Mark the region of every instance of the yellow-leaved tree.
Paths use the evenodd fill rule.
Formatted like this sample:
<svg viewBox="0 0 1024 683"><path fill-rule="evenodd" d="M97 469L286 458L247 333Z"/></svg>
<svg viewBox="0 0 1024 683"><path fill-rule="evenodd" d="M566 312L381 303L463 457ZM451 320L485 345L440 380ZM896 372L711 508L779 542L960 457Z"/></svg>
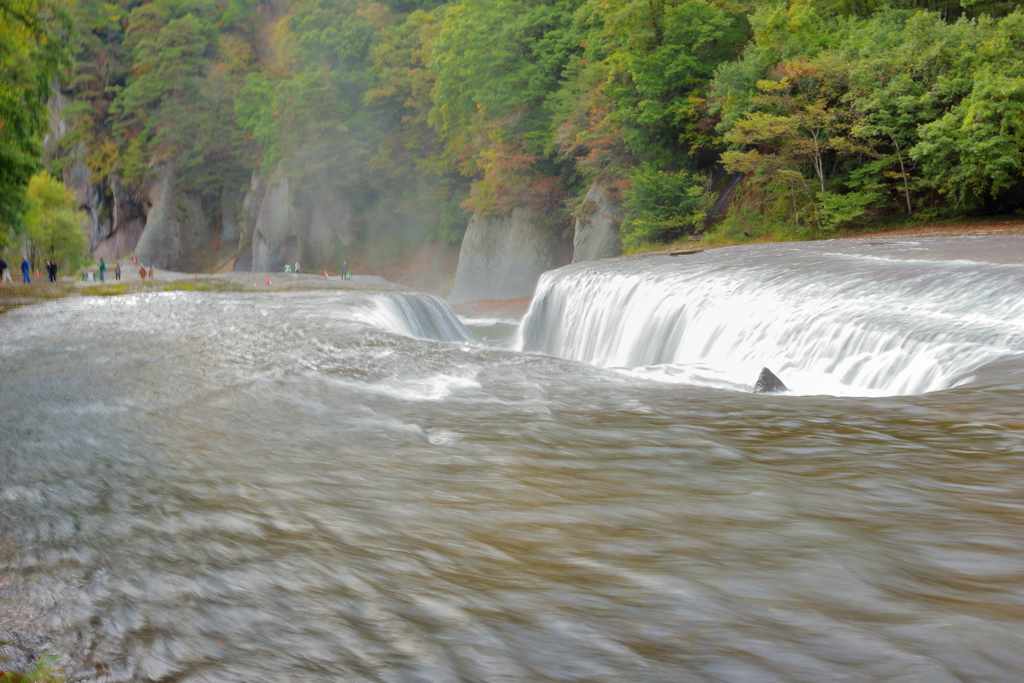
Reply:
<svg viewBox="0 0 1024 683"><path fill-rule="evenodd" d="M28 208L24 220L26 232L35 261L55 260L64 274L74 272L83 262L88 241L84 229L86 222L83 212L77 209L77 203L74 192L44 170L31 177L27 190Z"/></svg>

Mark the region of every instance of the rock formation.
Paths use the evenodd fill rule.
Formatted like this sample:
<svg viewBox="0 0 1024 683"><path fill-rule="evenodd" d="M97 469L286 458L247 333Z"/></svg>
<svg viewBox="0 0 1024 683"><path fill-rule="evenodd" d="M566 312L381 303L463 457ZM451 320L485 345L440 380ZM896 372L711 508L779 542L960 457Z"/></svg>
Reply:
<svg viewBox="0 0 1024 683"><path fill-rule="evenodd" d="M299 183L292 181L280 166L267 182L252 233L251 250L251 271L277 271L285 265L298 261L307 269L316 270L332 264L333 246L337 241L347 246L352 243L353 236L351 226L352 209L346 199L331 195L325 178L308 178Z"/></svg>
<svg viewBox="0 0 1024 683"><path fill-rule="evenodd" d="M243 200L239 218L238 235L238 249L232 270L248 272L252 270L252 241L261 206L265 197L268 186L268 180L265 174L255 171L252 176L250 187Z"/></svg>
<svg viewBox="0 0 1024 683"><path fill-rule="evenodd" d="M147 218L147 208L144 198L137 196L135 189L123 183L119 175L111 174L97 183L91 183L89 170L79 160L65 170L63 179L66 185L74 190L79 203L79 208L84 211L89 221L88 235L89 250L96 259L114 260L133 252L143 232Z"/></svg>
<svg viewBox="0 0 1024 683"><path fill-rule="evenodd" d="M89 221L88 234L89 251L98 259L113 260L133 252L145 226L147 209L144 199L131 187L125 185L116 173L94 182L89 170L81 160L85 155L83 146L79 145L74 151L79 160L65 166L62 179L66 186L74 190L81 210L87 215ZM60 150L60 142L70 130L68 123L62 116L62 110L72 101L58 91L48 101L50 112L50 129L44 140L44 148L49 159L67 153Z"/></svg>
<svg viewBox="0 0 1024 683"><path fill-rule="evenodd" d="M163 269L182 271L207 271L217 259L216 243L218 239L218 226L214 218L216 211L206 206L200 198L183 192L176 186L173 167L168 163L159 168L156 175L147 185L146 199L149 206L146 216L146 224L134 251L139 261Z"/></svg>
<svg viewBox="0 0 1024 683"><path fill-rule="evenodd" d="M784 383L765 366L761 372L753 389L753 393L775 393L789 390Z"/></svg>
<svg viewBox="0 0 1024 683"><path fill-rule="evenodd" d="M726 178L723 185L719 191L718 196L715 203L705 219L705 226L709 226L721 218L723 218L727 212L737 189L744 178L746 174L737 172L730 175Z"/></svg>
<svg viewBox="0 0 1024 683"><path fill-rule="evenodd" d="M622 246L619 236L619 230L623 216L621 205L608 187L596 183L591 186L575 219L575 231L573 243L573 263L619 256L622 252Z"/></svg>
<svg viewBox="0 0 1024 683"><path fill-rule="evenodd" d="M527 208L517 207L509 214L502 216L483 216L478 212L472 217L463 240L453 290L447 301L454 304L483 299L509 299L531 295L541 274L557 265L556 250L558 241Z"/></svg>

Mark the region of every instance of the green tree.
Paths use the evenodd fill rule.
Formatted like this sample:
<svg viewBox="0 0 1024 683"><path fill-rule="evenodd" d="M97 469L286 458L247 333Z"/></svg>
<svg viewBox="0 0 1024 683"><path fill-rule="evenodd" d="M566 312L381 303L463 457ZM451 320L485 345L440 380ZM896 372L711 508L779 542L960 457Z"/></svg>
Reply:
<svg viewBox="0 0 1024 683"><path fill-rule="evenodd" d="M71 47L75 61L68 89L73 101L61 111L62 118L72 123L72 127L59 142L50 161L51 170L60 171L80 159L89 171L92 183L100 183L114 168L119 156L118 144L112 130L113 119L110 115L110 107L116 90L123 86L128 73L129 60L125 53L124 39L130 0L115 0L114 4L102 0L81 0L70 5L78 29Z"/></svg>
<svg viewBox="0 0 1024 683"><path fill-rule="evenodd" d="M383 5L363 6L343 0L295 6L278 27L280 53L277 73L254 72L247 75L234 109L239 126L251 133L262 150L264 171L272 170L284 159L286 172L297 178L313 174L330 177L335 190L364 191L366 184L364 170L381 133L373 116L362 103L370 81L369 49L377 30L394 22Z"/></svg>
<svg viewBox="0 0 1024 683"><path fill-rule="evenodd" d="M72 190L43 170L32 177L27 190L28 208L25 217L26 233L30 241L33 253L39 258L57 261L66 273L75 271L82 262L88 242L84 229L87 222L83 213L77 210L77 201Z"/></svg>
<svg viewBox="0 0 1024 683"><path fill-rule="evenodd" d="M25 193L31 176L42 166L42 140L49 123L49 112L46 105L53 84L61 79L70 63L66 42L72 32L71 18L61 5L45 0L3 0L0 4L0 240L5 240L11 229L17 227L26 208Z"/></svg>
<svg viewBox="0 0 1024 683"><path fill-rule="evenodd" d="M622 151L636 159L656 161L670 171L686 165L696 148L716 146L719 142L707 118L705 89L718 64L732 57L745 37L741 23L719 8L703 0L592 0L577 12L577 27L581 30L586 51L574 65L577 78L596 84L606 105L595 110L584 128L575 130L573 140L578 152L586 149L594 131L614 130L621 139ZM574 118L571 99L568 118ZM599 79L592 78L590 71L599 74ZM590 101L579 102L589 109Z"/></svg>
<svg viewBox="0 0 1024 683"><path fill-rule="evenodd" d="M589 0L575 12L574 27L583 52L570 58L566 71L566 83L550 101L554 111L559 153L572 159L587 180L599 179L621 189L624 199L623 239L628 247L643 242L671 240L694 228L705 199L705 180L724 146L709 108L707 88L717 66L734 57L746 39L747 24L741 6L695 0Z"/></svg>
<svg viewBox="0 0 1024 683"><path fill-rule="evenodd" d="M971 197L997 196L1006 191L1020 186L1024 175L1024 75L1009 76L984 69L977 74L972 92L963 102L936 121L923 125L920 131L921 141L910 151L913 158L920 162L925 173L933 178L940 191L951 198L956 206L961 206Z"/></svg>
<svg viewBox="0 0 1024 683"><path fill-rule="evenodd" d="M738 148L723 154L723 164L728 171L748 174L752 185L759 186L776 202L793 207L789 219L806 228L829 230L862 214L875 199L873 192L844 193L835 191L834 174L842 160L852 157L869 157L873 151L851 135L850 131L857 121L857 112L848 107L848 65L832 53L824 53L812 62L800 59L786 62L776 67L772 78L757 83L761 93L751 99L758 109L738 120L725 138Z"/></svg>
<svg viewBox="0 0 1024 683"><path fill-rule="evenodd" d="M569 55L580 50L572 24L572 14L580 0L562 0L518 2L514 0L485 0L478 2L459 2L446 10L444 24L434 45L431 69L436 78L429 121L445 142L447 161L474 182L467 209L501 213L528 200L539 212L550 216L562 212L561 201L566 171L550 151L553 137L552 115L546 101L558 90Z"/></svg>
<svg viewBox="0 0 1024 683"><path fill-rule="evenodd" d="M1018 197L1024 182L1024 14L1019 10L1000 20L985 18L973 23L961 20L958 34L968 33L974 40L960 42L958 57L949 71L933 88L936 96L947 95L948 108L933 120L923 124L918 128L919 142L910 151L910 156L920 163L922 172L930 184L953 202L954 208L967 208L988 198L996 200L996 210L1003 210L1023 204ZM951 88L943 80L954 83Z"/></svg>
<svg viewBox="0 0 1024 683"><path fill-rule="evenodd" d="M629 187L624 193L623 207L627 217L624 221L620 232L624 246L629 248L676 239L685 234L693 232L704 223L712 196L707 190L705 179L697 174L685 171L671 173L659 170L654 164L647 162L636 167L631 174Z"/></svg>
<svg viewBox="0 0 1024 683"><path fill-rule="evenodd" d="M113 103L112 112L117 119L113 132L128 144L121 154L120 170L128 180L139 183L157 163L173 161L189 148L194 135L202 98L200 92L205 70L210 61L206 54L209 44L209 36L200 19L190 13L180 18L171 19L159 28L155 28L163 18L156 4L140 6L131 12L129 38L133 44L133 57L130 81Z"/></svg>

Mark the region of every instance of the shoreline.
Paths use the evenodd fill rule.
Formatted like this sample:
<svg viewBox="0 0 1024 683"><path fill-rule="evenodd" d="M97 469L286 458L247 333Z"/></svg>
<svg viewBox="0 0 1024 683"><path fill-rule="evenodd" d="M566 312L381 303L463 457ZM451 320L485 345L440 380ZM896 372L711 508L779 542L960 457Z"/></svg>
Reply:
<svg viewBox="0 0 1024 683"><path fill-rule="evenodd" d="M112 269L107 269L107 281L83 281L74 277L62 277L56 284L38 278L31 283L0 284L0 314L22 306L70 296L116 296L150 292L173 291L248 292L315 291L327 290L348 291L381 291L388 292L411 291L408 287L391 282L379 276L354 275L351 280L343 280L339 275L325 278L321 275L301 273L254 273L238 272L214 274L196 274L156 270L154 279L141 279L133 268L131 273L123 266L122 281L114 281ZM271 285L265 284L269 278Z"/></svg>
<svg viewBox="0 0 1024 683"><path fill-rule="evenodd" d="M122 262L122 281L83 281L74 277L62 277L56 284L37 280L31 283L0 284L0 315L14 308L69 296L114 296L163 291L262 292L335 290L342 291L374 291L389 292L414 291L409 287L372 275L353 275L351 280L344 280L335 274L328 277L312 273L269 273L239 272L198 274L161 270L155 270L155 279L141 279L129 259ZM929 224L842 232L825 239L915 238L969 236L1024 236L1024 219L997 218L992 220ZM676 253L690 253L730 246L742 246L789 241L822 241L818 240L778 240L765 237L739 241L713 242L686 239L625 254L618 258L638 258ZM510 300L476 300L454 305L453 309L458 313L474 316L502 313L524 314L533 296ZM113 269L108 267L108 277L113 278Z"/></svg>
<svg viewBox="0 0 1024 683"><path fill-rule="evenodd" d="M802 239L795 236L790 240L775 239L770 236L759 236L741 240L708 241L707 239L684 239L635 251L622 256L664 255L673 251L698 249L705 250L731 246L740 246L770 243L793 242L813 242L831 239L906 238L1003 235L1008 236L1024 236L1024 218L997 217L990 220L977 220L954 222L942 222L926 223L914 226L869 227L839 231L830 236L812 239Z"/></svg>

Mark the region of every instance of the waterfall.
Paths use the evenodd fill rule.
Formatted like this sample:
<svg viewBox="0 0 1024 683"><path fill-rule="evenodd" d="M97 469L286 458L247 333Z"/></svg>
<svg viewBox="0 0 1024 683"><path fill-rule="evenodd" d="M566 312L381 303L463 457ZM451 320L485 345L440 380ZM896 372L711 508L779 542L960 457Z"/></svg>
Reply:
<svg viewBox="0 0 1024 683"><path fill-rule="evenodd" d="M445 301L434 295L419 293L373 294L352 309L346 309L345 316L371 327L406 336L448 342L468 341L477 342L476 338L465 327Z"/></svg>
<svg viewBox="0 0 1024 683"><path fill-rule="evenodd" d="M573 265L544 274L520 330L520 349L628 371L653 379L749 390L763 365L773 370L795 393L850 395L908 395L949 388L973 369L1000 356L1024 351L1024 240L1009 238L1014 254L1007 258L1005 247L970 256L979 245L947 238L934 243L845 241L726 248L683 257L662 256Z"/></svg>

